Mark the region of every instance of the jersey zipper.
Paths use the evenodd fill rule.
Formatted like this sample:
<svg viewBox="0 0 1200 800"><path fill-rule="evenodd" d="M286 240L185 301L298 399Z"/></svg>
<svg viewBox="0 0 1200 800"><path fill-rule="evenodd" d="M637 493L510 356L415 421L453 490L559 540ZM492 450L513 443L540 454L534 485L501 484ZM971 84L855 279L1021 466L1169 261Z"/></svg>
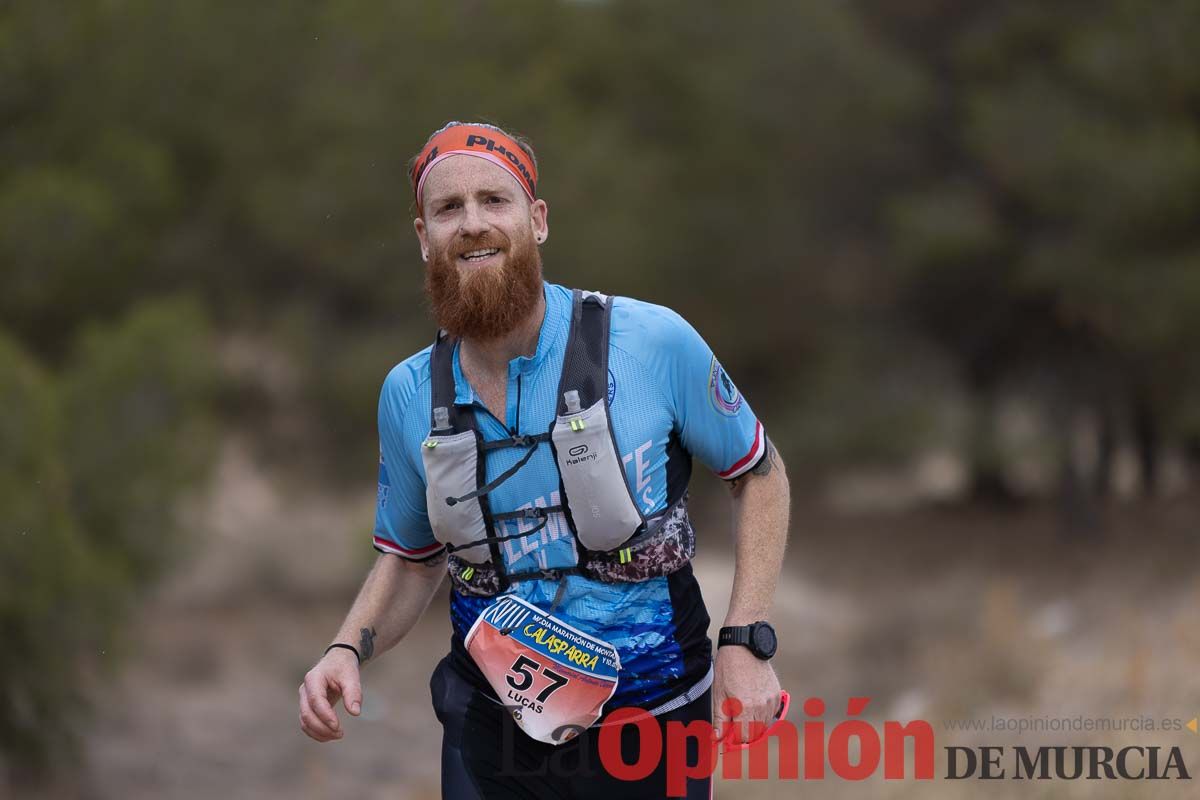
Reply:
<svg viewBox="0 0 1200 800"><path fill-rule="evenodd" d="M516 404L516 414L515 425L511 431L510 431L513 436L519 435L520 423L521 393L521 380L522 376L519 372L517 379L516 386L517 393Z"/></svg>

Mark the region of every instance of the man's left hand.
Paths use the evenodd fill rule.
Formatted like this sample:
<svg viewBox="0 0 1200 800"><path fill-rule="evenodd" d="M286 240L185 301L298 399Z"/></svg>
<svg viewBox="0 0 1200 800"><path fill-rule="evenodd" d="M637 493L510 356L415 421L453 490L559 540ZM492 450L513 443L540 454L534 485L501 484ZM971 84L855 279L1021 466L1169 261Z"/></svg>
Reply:
<svg viewBox="0 0 1200 800"><path fill-rule="evenodd" d="M718 736L724 736L726 717L725 699L732 698L740 702L743 711L732 718L741 725L731 744L743 743L759 737L774 722L781 705L781 693L778 677L769 662L759 659L746 647L733 645L718 648L715 663L714 690L714 725Z"/></svg>

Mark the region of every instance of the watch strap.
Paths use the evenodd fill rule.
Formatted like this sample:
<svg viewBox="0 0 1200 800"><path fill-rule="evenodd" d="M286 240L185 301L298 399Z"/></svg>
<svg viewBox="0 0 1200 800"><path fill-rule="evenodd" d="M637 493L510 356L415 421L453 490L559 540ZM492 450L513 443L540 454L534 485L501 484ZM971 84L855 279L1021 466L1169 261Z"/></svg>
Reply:
<svg viewBox="0 0 1200 800"><path fill-rule="evenodd" d="M718 639L718 647L730 645L751 646L751 640L752 626L748 625L742 626L732 626L722 627L719 632Z"/></svg>

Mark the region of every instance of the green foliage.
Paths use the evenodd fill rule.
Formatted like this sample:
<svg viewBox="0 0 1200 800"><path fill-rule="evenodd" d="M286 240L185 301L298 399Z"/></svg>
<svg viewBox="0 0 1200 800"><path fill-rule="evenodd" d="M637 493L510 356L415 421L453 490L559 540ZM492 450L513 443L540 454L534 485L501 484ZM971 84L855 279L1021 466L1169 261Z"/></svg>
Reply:
<svg viewBox="0 0 1200 800"><path fill-rule="evenodd" d="M63 454L69 466L72 506L79 522L96 544L115 555L139 583L154 574L168 553L174 500L181 490L200 478L211 454L213 441L206 411L211 402L215 379L204 317L195 302L168 300L140 305L117 327L90 327L83 332L70 369L64 374L61 386Z"/></svg>
<svg viewBox="0 0 1200 800"><path fill-rule="evenodd" d="M1196 4L1166 2L1149 15L1143 5L1113 0L1103 3L954 4L931 11L924 27L886 11L887 24L933 80L936 113L927 118L922 160L937 166L889 205L890 240L903 267L899 313L950 353L982 413L989 413L992 395L1006 382L1042 375L1039 402L1052 409L1088 408L1111 419L1138 416L1139 447L1154 449L1161 431L1180 438L1197 435L1187 409L1197 403L1194 349L1200 341L1196 215L1200 207L1200 131L1193 111L1200 100L1200 62L1184 55L1200 21Z"/></svg>
<svg viewBox="0 0 1200 800"><path fill-rule="evenodd" d="M94 272L103 270L94 253L108 251L119 237L118 217L106 192L97 184L67 170L35 167L13 175L4 182L0 196L0 256L7 266L1 313L26 334L48 317L61 319L55 308L65 308L73 318L87 308L91 288L102 281Z"/></svg>
<svg viewBox="0 0 1200 800"><path fill-rule="evenodd" d="M0 750L15 766L35 770L48 761L51 752L69 744L69 724L80 706L80 654L95 654L109 635L115 584L109 565L76 524L70 509L69 480L61 454L60 418L54 384L10 338L0 335L0 436L0 579L0 684Z"/></svg>
<svg viewBox="0 0 1200 800"><path fill-rule="evenodd" d="M8 336L0 333L0 506L0 635L5 643L0 653L0 750L18 774L35 772L49 763L52 754L70 747L73 720L86 706L81 687L92 666L112 658L118 642L113 633L135 597L170 555L179 533L174 510L179 493L194 482L207 462L212 444L205 419L213 388L213 367L204 317L194 302L146 301L119 324L89 327L56 380L47 374Z"/></svg>

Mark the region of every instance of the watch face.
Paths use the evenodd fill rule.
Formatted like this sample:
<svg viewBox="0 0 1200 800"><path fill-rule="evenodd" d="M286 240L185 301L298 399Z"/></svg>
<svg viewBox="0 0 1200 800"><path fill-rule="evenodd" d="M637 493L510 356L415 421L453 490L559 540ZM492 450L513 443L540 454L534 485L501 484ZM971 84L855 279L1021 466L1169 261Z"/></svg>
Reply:
<svg viewBox="0 0 1200 800"><path fill-rule="evenodd" d="M772 627L766 624L756 625L753 631L753 637L754 649L765 658L769 658L774 655L777 647L777 637Z"/></svg>

